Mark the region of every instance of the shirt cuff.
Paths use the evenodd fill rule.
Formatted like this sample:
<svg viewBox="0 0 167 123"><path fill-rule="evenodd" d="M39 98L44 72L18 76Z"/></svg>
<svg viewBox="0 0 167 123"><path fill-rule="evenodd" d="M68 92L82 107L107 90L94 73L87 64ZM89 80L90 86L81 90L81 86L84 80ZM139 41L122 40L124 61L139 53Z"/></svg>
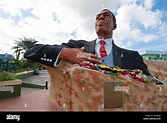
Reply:
<svg viewBox="0 0 167 123"><path fill-rule="evenodd" d="M61 51L60 51L53 65L53 67L58 67L59 63L60 63L61 59L59 59L59 54L60 56Z"/></svg>

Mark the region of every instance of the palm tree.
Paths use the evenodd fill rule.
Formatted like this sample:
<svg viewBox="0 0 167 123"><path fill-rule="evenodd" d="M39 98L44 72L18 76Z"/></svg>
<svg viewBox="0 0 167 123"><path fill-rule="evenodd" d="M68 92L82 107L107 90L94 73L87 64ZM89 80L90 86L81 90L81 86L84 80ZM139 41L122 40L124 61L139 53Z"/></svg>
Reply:
<svg viewBox="0 0 167 123"><path fill-rule="evenodd" d="M16 57L16 59L19 59L21 53L22 55L26 50L32 48L30 47L34 47L32 46L38 42L39 41L34 40L36 39L28 38L24 37L22 40L20 37L20 40L15 40L15 42L16 46L13 46L12 49L15 49Z"/></svg>

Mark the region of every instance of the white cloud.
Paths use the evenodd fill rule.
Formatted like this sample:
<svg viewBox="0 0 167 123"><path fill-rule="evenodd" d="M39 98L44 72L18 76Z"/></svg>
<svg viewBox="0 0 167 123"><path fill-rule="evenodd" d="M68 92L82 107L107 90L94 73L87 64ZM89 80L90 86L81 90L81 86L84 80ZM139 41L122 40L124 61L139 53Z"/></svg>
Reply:
<svg viewBox="0 0 167 123"><path fill-rule="evenodd" d="M5 52L11 53L15 52L11 50L11 47L14 46L14 41L20 38L26 37L33 38L39 41L39 43L52 44L61 44L62 42L66 42L71 38L81 39L92 40L96 38L95 27L94 28L95 18L96 14L103 8L108 8L115 13L117 20L117 29L115 30L113 35L117 45L122 45L125 40L129 40L127 44L123 47L129 47L133 45L137 41L150 42L153 40L157 40L158 36L165 37L166 33L161 32L163 31L167 32L165 26L161 20L162 15L161 11L151 11L154 4L153 0L138 1L138 0L101 0L39 0L0 0L0 10L9 17L5 17L0 16L0 29L0 48ZM22 10L28 11L34 16L22 15L26 14ZM77 37L71 35L71 33L75 31ZM156 30L159 33L155 33Z"/></svg>
<svg viewBox="0 0 167 123"><path fill-rule="evenodd" d="M126 39L131 40L131 43L130 43L125 46L124 44L124 47L128 47L134 44L134 40L137 41L149 42L153 40L156 40L158 35L155 35L156 28L160 27L161 22L160 18L161 20L162 13L159 11L154 11L154 12L150 10L153 4L151 0L147 0L149 1L145 1L144 6L142 4L138 4L134 2L130 4L129 3L129 2L123 4L117 11L117 17L118 27L116 31L115 32L115 38L119 40L118 44L122 45L121 44L121 42ZM150 31L151 29L153 34L150 34Z"/></svg>
<svg viewBox="0 0 167 123"><path fill-rule="evenodd" d="M153 5L154 0L144 0L143 3L144 1L144 5L146 9L151 9Z"/></svg>

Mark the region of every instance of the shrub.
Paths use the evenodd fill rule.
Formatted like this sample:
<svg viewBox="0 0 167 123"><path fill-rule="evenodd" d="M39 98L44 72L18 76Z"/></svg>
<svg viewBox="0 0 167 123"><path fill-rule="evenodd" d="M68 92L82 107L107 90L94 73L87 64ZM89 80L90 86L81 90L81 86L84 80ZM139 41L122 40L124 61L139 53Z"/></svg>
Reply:
<svg viewBox="0 0 167 123"><path fill-rule="evenodd" d="M13 80L15 79L15 76L12 74L8 72L3 71L3 72L0 73L0 81L4 81Z"/></svg>

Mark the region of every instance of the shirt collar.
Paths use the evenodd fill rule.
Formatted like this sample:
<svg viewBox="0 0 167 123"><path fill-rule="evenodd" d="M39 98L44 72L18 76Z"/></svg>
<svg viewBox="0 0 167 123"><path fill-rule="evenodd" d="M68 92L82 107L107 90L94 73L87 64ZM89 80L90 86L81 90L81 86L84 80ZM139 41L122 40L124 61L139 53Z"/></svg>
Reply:
<svg viewBox="0 0 167 123"><path fill-rule="evenodd" d="M106 43L106 45L111 45L112 43L112 38L104 39L98 39L97 37L96 42L96 44L99 43L100 40L104 40Z"/></svg>

